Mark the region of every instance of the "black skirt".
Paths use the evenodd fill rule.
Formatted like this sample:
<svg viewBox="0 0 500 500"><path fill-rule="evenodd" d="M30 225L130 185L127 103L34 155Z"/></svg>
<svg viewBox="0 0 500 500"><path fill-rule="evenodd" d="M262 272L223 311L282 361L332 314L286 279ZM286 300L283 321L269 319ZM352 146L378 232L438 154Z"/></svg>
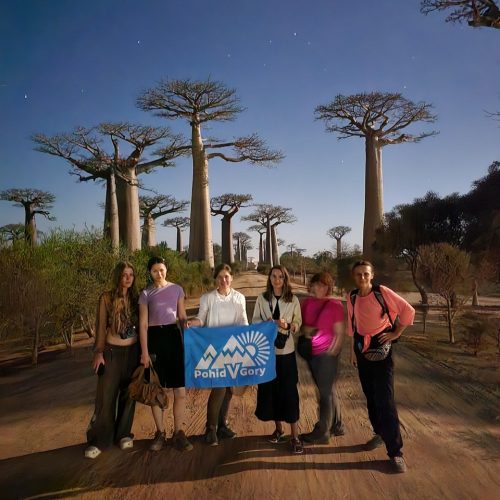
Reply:
<svg viewBox="0 0 500 500"><path fill-rule="evenodd" d="M298 381L298 373L296 361L295 352L288 354L276 356L276 378L269 382L258 385L257 396L257 405L255 414L259 420L266 421L283 421L287 423L296 423L299 419L299 396L297 387Z"/></svg>
<svg viewBox="0 0 500 500"><path fill-rule="evenodd" d="M152 326L148 327L148 350L153 363L154 368L158 375L162 386L168 388L177 388L185 386L184 365L184 355L183 340L181 332L176 324L161 326Z"/></svg>

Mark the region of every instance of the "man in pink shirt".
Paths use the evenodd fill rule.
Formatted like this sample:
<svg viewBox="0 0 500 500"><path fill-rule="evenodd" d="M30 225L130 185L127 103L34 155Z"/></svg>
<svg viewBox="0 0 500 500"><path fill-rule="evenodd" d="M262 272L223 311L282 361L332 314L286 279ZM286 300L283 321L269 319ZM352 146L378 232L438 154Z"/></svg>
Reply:
<svg viewBox="0 0 500 500"><path fill-rule="evenodd" d="M366 398L369 418L375 434L366 444L366 449L371 450L385 444L392 467L397 472L405 472L407 468L402 452L403 443L400 431L400 425L394 397L392 342L398 339L406 327L413 324L415 309L400 296L385 286L375 287L372 283L374 276L373 265L367 261L357 261L352 268L352 276L358 288L347 295L348 332L352 339L351 363L357 367L362 388Z"/></svg>

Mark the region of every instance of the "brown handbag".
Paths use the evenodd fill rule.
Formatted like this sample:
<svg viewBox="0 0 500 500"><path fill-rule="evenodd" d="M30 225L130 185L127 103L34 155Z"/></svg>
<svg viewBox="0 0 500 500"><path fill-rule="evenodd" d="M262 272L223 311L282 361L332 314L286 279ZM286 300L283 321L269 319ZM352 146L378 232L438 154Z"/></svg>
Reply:
<svg viewBox="0 0 500 500"><path fill-rule="evenodd" d="M149 382L145 376L145 372L146 368L141 364L134 372L128 388L129 397L133 400L149 406L157 406L165 410L168 406L167 390L161 386L158 375L151 364L148 371L150 371Z"/></svg>

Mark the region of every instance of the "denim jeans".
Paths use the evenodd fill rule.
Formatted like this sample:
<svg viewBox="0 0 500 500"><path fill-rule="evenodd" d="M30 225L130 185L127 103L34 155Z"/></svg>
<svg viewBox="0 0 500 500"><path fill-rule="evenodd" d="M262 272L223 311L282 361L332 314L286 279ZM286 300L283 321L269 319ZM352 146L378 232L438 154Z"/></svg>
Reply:
<svg viewBox="0 0 500 500"><path fill-rule="evenodd" d="M339 399L337 395L336 382L338 376L339 364L339 356L334 356L324 353L317 355L313 355L311 359L308 363L314 380L319 390L319 419L315 426L315 430L320 434L329 435L330 430L339 429L342 427L342 417Z"/></svg>
<svg viewBox="0 0 500 500"><path fill-rule="evenodd" d="M401 456L403 443L400 431L400 425L394 397L394 386L393 379L394 365L391 352L385 360L379 361L370 361L365 359L363 355L356 350L359 377L367 402L368 416L375 433L381 436L386 446L388 457Z"/></svg>
<svg viewBox="0 0 500 500"><path fill-rule="evenodd" d="M128 397L128 387L133 373L139 362L139 352L138 343L131 346L106 346L104 353L105 366L103 374L98 377L95 405L95 410L88 427L87 434L88 445L93 445L99 448L105 448L125 437L130 437L136 403Z"/></svg>

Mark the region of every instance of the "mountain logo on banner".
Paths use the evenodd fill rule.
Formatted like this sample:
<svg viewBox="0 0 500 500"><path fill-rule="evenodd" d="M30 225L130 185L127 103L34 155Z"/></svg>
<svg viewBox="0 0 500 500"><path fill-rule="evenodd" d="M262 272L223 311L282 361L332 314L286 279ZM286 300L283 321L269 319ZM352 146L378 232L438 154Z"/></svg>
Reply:
<svg viewBox="0 0 500 500"><path fill-rule="evenodd" d="M271 353L270 344L265 335L258 331L250 330L235 336L233 334L219 352L211 343L207 348L195 367L194 378L212 378L225 377L229 376L234 379L238 376L264 375L265 369L265 365Z"/></svg>

